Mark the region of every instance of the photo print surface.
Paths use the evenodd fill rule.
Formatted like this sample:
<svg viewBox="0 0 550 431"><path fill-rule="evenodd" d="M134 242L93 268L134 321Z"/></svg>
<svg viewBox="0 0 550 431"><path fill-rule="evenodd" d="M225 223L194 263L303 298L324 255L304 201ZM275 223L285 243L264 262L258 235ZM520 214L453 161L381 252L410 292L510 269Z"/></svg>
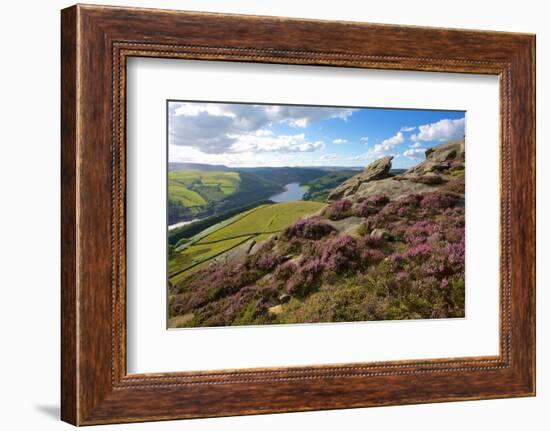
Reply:
<svg viewBox="0 0 550 431"><path fill-rule="evenodd" d="M465 111L454 111L178 101L167 101L168 152L167 193L167 261L168 328L175 328L326 323L418 319L464 318L465 314Z"/></svg>

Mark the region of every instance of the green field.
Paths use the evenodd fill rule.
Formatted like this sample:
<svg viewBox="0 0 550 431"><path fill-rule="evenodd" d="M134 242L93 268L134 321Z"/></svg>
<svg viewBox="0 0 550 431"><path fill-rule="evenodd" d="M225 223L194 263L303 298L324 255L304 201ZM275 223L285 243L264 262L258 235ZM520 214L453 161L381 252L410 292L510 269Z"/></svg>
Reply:
<svg viewBox="0 0 550 431"><path fill-rule="evenodd" d="M205 205L209 202L221 200L237 191L240 183L240 175L236 172L211 172L189 171L177 171L173 172L169 172L168 179L169 200L181 203L185 207L192 207Z"/></svg>
<svg viewBox="0 0 550 431"><path fill-rule="evenodd" d="M296 201L291 201L270 205L266 205L248 213L248 215L229 225L210 234L199 241L199 244L203 244L237 237L247 235L259 235L263 233L273 233L281 230L303 216L318 211L324 205L316 202Z"/></svg>
<svg viewBox="0 0 550 431"><path fill-rule="evenodd" d="M249 172L231 171L211 171L182 170L178 171L169 171L168 176L168 213L169 225L179 221L197 218L204 218L263 200L283 190L283 186L266 178Z"/></svg>
<svg viewBox="0 0 550 431"><path fill-rule="evenodd" d="M281 231L286 227L305 215L317 212L325 205L317 202L297 201L292 201L274 204L264 205L238 215L224 222L214 226L190 239L183 247L178 247L177 251L170 257L168 270L170 280L174 285L186 277L189 271L199 268L213 258L251 239L258 241L264 240L270 235Z"/></svg>

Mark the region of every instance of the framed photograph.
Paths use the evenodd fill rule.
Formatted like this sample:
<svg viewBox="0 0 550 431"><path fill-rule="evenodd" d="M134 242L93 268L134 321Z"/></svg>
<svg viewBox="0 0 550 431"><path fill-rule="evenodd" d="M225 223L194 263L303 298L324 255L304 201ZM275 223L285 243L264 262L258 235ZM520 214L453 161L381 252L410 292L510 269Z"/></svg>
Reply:
<svg viewBox="0 0 550 431"><path fill-rule="evenodd" d="M82 425L528 396L535 393L535 35L81 5L62 10L62 185L62 420Z"/></svg>

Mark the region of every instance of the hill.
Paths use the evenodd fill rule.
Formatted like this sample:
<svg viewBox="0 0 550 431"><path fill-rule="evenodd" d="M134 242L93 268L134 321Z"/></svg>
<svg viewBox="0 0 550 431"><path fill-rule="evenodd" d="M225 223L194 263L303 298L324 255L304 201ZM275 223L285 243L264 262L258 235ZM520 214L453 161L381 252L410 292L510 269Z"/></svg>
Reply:
<svg viewBox="0 0 550 431"><path fill-rule="evenodd" d="M325 202L326 201L331 190L339 185L351 177L357 174L357 171L345 170L340 171L335 171L327 173L324 175L310 181L305 184L309 189L303 197L304 200L309 200L321 202Z"/></svg>
<svg viewBox="0 0 550 431"><path fill-rule="evenodd" d="M464 142L453 142L426 150L426 160L397 176L391 173L391 157L379 159L329 192L328 205L312 202L300 202L318 205L299 216L298 211L276 206L261 207L230 223L193 239L191 246L185 245L185 259L195 265L192 270L171 275L169 293L169 327L180 327L358 321L373 320L451 318L464 316L464 192ZM279 216L261 213L271 207L278 210Z"/></svg>
<svg viewBox="0 0 550 431"><path fill-rule="evenodd" d="M286 167L232 168L222 165L211 165L191 163L170 163L168 175L168 216L169 224L212 216L241 207L265 200L274 195L283 191L285 185L294 182L303 184L327 174L326 170L314 168Z"/></svg>
<svg viewBox="0 0 550 431"><path fill-rule="evenodd" d="M174 248L169 262L169 279L172 284L177 283L189 274L191 270L208 261L243 244L246 246L233 253L241 253L245 250L250 252L256 243L264 240L271 235L280 233L282 229L304 216L320 210L324 205L316 202L293 201L274 204L267 204L239 214L201 232L182 244Z"/></svg>
<svg viewBox="0 0 550 431"><path fill-rule="evenodd" d="M281 185L263 177L250 173L226 171L172 171L168 173L168 219L170 224L183 220L189 220L195 218L202 218L239 207L257 201L264 200L284 189Z"/></svg>

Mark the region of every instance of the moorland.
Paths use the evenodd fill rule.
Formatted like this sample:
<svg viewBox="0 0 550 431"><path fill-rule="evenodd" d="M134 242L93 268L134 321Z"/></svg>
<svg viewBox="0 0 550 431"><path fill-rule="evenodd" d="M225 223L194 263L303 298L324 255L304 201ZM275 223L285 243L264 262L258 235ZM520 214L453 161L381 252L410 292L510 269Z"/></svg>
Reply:
<svg viewBox="0 0 550 431"><path fill-rule="evenodd" d="M189 327L441 318L464 317L464 195L465 191L464 142L458 141L436 146L426 151L425 160L407 170L392 170L392 156L377 160L362 169L326 167L304 168L233 168L221 165L203 165L187 163L170 163L168 177L168 263L169 327Z"/></svg>

